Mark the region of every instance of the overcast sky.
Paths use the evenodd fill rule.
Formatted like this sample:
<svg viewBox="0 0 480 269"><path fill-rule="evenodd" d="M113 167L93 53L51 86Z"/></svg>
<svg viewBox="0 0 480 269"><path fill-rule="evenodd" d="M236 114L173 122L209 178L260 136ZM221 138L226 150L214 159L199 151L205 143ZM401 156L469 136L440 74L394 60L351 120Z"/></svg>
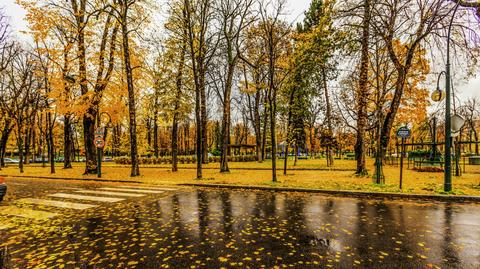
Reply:
<svg viewBox="0 0 480 269"><path fill-rule="evenodd" d="M20 31L26 29L26 23L24 20L25 13L23 9L15 3L15 0L1 0L0 7L4 8L7 15L10 19L12 25L12 29L15 34L21 37ZM477 74L477 76L467 81L455 81L456 88L459 92L459 94L463 99L468 97L475 96L480 98L480 74ZM303 18L303 12L309 7L310 0L289 0L289 5L287 9L288 13L288 19L292 22L300 20ZM436 87L432 84L432 90Z"/></svg>

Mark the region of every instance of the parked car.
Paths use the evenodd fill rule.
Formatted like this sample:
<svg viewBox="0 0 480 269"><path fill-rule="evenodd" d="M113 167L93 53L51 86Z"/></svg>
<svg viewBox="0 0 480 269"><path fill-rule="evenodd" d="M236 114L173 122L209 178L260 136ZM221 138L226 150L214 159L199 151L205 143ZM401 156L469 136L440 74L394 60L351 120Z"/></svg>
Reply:
<svg viewBox="0 0 480 269"><path fill-rule="evenodd" d="M105 157L103 160L103 162L112 162L115 160L113 158L109 157Z"/></svg>
<svg viewBox="0 0 480 269"><path fill-rule="evenodd" d="M34 159L33 162L36 163L41 163L43 162L48 163L48 158L46 158L42 159L41 157L38 157Z"/></svg>
<svg viewBox="0 0 480 269"><path fill-rule="evenodd" d="M6 194L7 188L5 181L5 179L4 178L0 176L0 202L1 202Z"/></svg>
<svg viewBox="0 0 480 269"><path fill-rule="evenodd" d="M19 160L8 158L4 158L5 165L6 164L18 164L19 162Z"/></svg>

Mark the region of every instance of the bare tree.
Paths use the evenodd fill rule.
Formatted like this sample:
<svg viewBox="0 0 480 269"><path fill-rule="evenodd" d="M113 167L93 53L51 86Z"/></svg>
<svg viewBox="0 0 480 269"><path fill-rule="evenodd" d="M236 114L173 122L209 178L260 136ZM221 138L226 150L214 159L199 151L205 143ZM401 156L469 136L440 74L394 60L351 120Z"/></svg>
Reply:
<svg viewBox="0 0 480 269"><path fill-rule="evenodd" d="M266 54L268 65L267 78L268 84L268 88L267 92L270 117L270 133L271 147L272 169L272 181L277 182L277 176L276 172L277 168L277 148L276 129L277 107L277 98L278 92L287 77L285 71L278 67L282 56L286 53L285 40L290 33L290 28L285 22L281 20L286 4L286 0L272 0L270 1L263 1L259 2L260 17L260 21L262 32L261 38L263 38L266 46Z"/></svg>
<svg viewBox="0 0 480 269"><path fill-rule="evenodd" d="M224 51L221 53L225 55L225 61L227 66L226 77L221 98L223 107L222 134L221 147L220 172L229 172L228 161L228 149L230 137L231 117L231 98L234 74L240 56L239 45L242 34L251 21L254 21L250 18L253 0L220 0L218 3L218 10L220 19L221 35L221 46L223 46Z"/></svg>
<svg viewBox="0 0 480 269"><path fill-rule="evenodd" d="M366 169L365 150L365 130L367 127L367 101L369 93L368 84L369 53L370 28L371 10L371 0L363 0L363 16L361 44L360 74L358 84L358 91L356 95L357 103L357 132L355 148L356 159L357 163L356 174L362 176L368 174Z"/></svg>
<svg viewBox="0 0 480 269"><path fill-rule="evenodd" d="M187 41L189 49L189 55L191 62L191 66L194 79L195 97L196 140L197 174L198 179L202 179L202 163L206 162L208 154L207 132L206 81L207 68L214 52L216 48L217 36L210 33L213 16L212 0L200 0L194 1L188 0L184 0L185 20L185 24L187 31Z"/></svg>
<svg viewBox="0 0 480 269"><path fill-rule="evenodd" d="M0 102L3 108L13 120L15 127L16 139L19 155L19 169L22 174L24 170L24 151L25 141L23 136L26 132L27 124L32 122L44 98L41 94L39 90L42 86L36 75L38 66L36 65L35 58L30 52L22 50L16 50L20 52L14 55L11 62L2 73L0 85Z"/></svg>

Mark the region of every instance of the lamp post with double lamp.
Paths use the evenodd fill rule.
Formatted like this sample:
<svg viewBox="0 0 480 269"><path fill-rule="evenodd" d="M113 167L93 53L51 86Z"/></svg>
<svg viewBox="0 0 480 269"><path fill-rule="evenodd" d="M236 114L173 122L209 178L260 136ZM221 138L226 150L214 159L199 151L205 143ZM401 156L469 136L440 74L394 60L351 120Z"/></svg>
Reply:
<svg viewBox="0 0 480 269"><path fill-rule="evenodd" d="M442 92L439 88L439 83L441 75L445 73L445 80L446 78L445 87L445 105L446 109L445 118L445 148L444 181L444 191L449 193L452 189L451 160L451 148L452 128L451 105L451 74L450 51L451 31L454 18L457 11L459 7L460 1L457 2L453 10L452 16L448 28L447 37L446 70L440 73L437 82L437 89L432 95L432 99L435 101L441 101L442 97ZM435 100L435 97L438 97L438 100Z"/></svg>
<svg viewBox="0 0 480 269"><path fill-rule="evenodd" d="M451 164L451 123L450 119L451 115L451 74L450 70L451 66L450 59L450 42L451 30L454 18L459 6L459 2L457 2L454 9L450 23L448 28L447 41L447 59L445 76L446 78L446 102L445 125L445 150L444 189L445 192L450 192L452 189Z"/></svg>

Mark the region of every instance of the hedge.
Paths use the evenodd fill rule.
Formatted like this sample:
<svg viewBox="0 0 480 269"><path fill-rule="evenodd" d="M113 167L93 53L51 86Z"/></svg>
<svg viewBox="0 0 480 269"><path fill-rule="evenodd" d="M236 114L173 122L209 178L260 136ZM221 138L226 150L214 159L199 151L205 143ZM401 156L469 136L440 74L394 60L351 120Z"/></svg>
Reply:
<svg viewBox="0 0 480 269"><path fill-rule="evenodd" d="M139 158L139 165L172 164L172 156L166 156L164 157L159 157L157 158L153 157L147 158L149 157L143 157ZM229 156L228 158L229 162L252 162L257 160L256 155L243 155L241 156ZM178 163L183 164L191 164L196 163L196 156L178 156ZM125 165L131 164L131 160L130 157L125 156L123 157L118 157L114 159L115 163ZM220 162L220 156L212 156L208 158L210 163Z"/></svg>

